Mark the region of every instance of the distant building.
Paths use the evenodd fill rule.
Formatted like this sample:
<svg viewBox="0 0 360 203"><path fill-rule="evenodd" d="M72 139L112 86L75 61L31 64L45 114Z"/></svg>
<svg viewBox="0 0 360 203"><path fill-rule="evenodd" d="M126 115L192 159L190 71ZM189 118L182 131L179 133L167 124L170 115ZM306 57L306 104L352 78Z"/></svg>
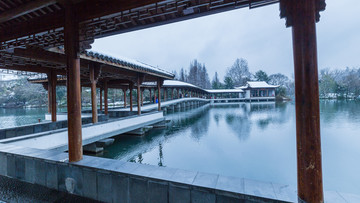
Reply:
<svg viewBox="0 0 360 203"><path fill-rule="evenodd" d="M248 99L261 99L270 100L275 99L275 89L279 86L274 85L270 85L267 83L263 81L254 81L250 82L250 81L244 86L238 87L235 89L242 89L245 93L245 98Z"/></svg>

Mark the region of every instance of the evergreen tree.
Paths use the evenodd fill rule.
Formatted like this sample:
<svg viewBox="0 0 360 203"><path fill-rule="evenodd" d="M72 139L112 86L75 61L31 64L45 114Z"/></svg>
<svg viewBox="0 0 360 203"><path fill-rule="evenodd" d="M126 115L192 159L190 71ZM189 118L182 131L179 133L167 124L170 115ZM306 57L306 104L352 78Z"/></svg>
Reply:
<svg viewBox="0 0 360 203"><path fill-rule="evenodd" d="M261 70L260 70L256 72L254 76L257 82L258 81L262 81L269 82L269 78L267 74L265 74L267 73Z"/></svg>
<svg viewBox="0 0 360 203"><path fill-rule="evenodd" d="M227 77L225 77L224 80L224 88L227 89L233 89L234 87L234 83L232 79L233 78Z"/></svg>

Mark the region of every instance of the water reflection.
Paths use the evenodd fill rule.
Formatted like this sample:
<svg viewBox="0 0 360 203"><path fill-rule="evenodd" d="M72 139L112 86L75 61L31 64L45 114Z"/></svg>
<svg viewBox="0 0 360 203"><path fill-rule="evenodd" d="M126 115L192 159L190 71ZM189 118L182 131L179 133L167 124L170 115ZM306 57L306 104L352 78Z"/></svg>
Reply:
<svg viewBox="0 0 360 203"><path fill-rule="evenodd" d="M292 185L296 186L296 145L295 108L293 103L248 103L244 104L217 104L213 106L204 106L190 110L171 113L166 116L171 121L166 129L153 129L146 136L140 137L123 136L117 137L114 145L107 147L104 156L106 157L147 164L220 174L281 183ZM335 102L325 101L320 104L321 118L321 125L323 156L323 166L324 186L325 190L335 190L360 194L360 172L360 164L356 161L360 155L359 142L360 102Z"/></svg>

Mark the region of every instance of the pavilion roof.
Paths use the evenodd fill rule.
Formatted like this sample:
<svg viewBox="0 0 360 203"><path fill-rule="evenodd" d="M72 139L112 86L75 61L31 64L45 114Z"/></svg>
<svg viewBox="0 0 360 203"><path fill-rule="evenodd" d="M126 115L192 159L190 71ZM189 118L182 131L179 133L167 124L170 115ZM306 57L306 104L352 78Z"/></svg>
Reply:
<svg viewBox="0 0 360 203"><path fill-rule="evenodd" d="M248 81L246 85L240 87L236 87L236 89L240 89L255 88L276 88L280 86L275 85L271 85L264 81Z"/></svg>
<svg viewBox="0 0 360 203"><path fill-rule="evenodd" d="M153 66L131 59L127 59L123 57L113 57L93 52L86 52L80 55L81 66L80 69L82 79L86 82L89 80L89 65L94 64L100 71L98 78L98 80L120 80L125 83L136 82L137 78L139 74L145 76L143 81L157 81L157 79L173 79L174 75L169 72ZM46 74L51 70L56 71L57 75L66 75L66 57L62 49L54 49L46 50L39 48L28 47L27 49L17 48L12 52L0 52L0 67L4 69L40 73Z"/></svg>
<svg viewBox="0 0 360 203"><path fill-rule="evenodd" d="M214 94L219 93L241 93L245 92L241 89L206 89L207 92L210 93Z"/></svg>

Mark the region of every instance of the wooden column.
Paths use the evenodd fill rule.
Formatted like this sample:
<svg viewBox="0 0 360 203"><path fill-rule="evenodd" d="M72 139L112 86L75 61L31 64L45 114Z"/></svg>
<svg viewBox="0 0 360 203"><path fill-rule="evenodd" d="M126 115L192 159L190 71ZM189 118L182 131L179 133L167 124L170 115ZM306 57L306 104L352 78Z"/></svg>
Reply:
<svg viewBox="0 0 360 203"><path fill-rule="evenodd" d="M90 64L89 65L90 78L91 86L91 93L92 111L92 121L93 123L97 123L98 121L97 106L96 89L96 82L97 84L95 73L95 68L93 63L92 63Z"/></svg>
<svg viewBox="0 0 360 203"><path fill-rule="evenodd" d="M126 108L127 104L127 103L126 99L127 101L126 95L127 89L124 88L123 90L124 96L124 108Z"/></svg>
<svg viewBox="0 0 360 203"><path fill-rule="evenodd" d="M103 99L102 92L103 91L102 88L99 89L100 93L100 101L99 99L100 103L100 111L104 110L103 109L102 104L103 104L102 99Z"/></svg>
<svg viewBox="0 0 360 203"><path fill-rule="evenodd" d="M138 76L137 83L137 107L138 107L137 109L138 115L141 115L141 92L140 81L139 83L140 79Z"/></svg>
<svg viewBox="0 0 360 203"><path fill-rule="evenodd" d="M166 98L167 96L167 90L168 89L164 88L163 89L164 102L168 99Z"/></svg>
<svg viewBox="0 0 360 203"><path fill-rule="evenodd" d="M80 62L79 57L80 53L79 46L79 23L76 15L77 11L73 8L75 7L69 1L65 1L65 15L64 38L65 52L66 56L67 66L67 96L68 118L68 145L69 161L72 162L81 161L83 153L82 148L82 137L81 102L81 97L80 74Z"/></svg>
<svg viewBox="0 0 360 203"><path fill-rule="evenodd" d="M280 0L281 12L281 16L287 18L287 26L292 26L295 82L296 125L297 156L298 190L298 194L299 202L319 203L324 202L323 193L320 133L319 93L318 84L317 50L316 33L316 23L319 19L319 11L325 10L325 0L290 1Z"/></svg>
<svg viewBox="0 0 360 203"><path fill-rule="evenodd" d="M144 90L145 89L141 88L141 106L143 106L144 98Z"/></svg>
<svg viewBox="0 0 360 203"><path fill-rule="evenodd" d="M150 87L149 92L149 100L151 104L152 98L152 91Z"/></svg>
<svg viewBox="0 0 360 203"><path fill-rule="evenodd" d="M133 84L131 84L133 83L129 84L130 94L129 98L130 96L130 111L133 111L133 97L132 93L133 89Z"/></svg>
<svg viewBox="0 0 360 203"><path fill-rule="evenodd" d="M174 92L173 94L174 90L175 89L171 89L171 100L175 99L174 98Z"/></svg>
<svg viewBox="0 0 360 203"><path fill-rule="evenodd" d="M106 79L104 82L104 114L107 115L108 115L108 83Z"/></svg>
<svg viewBox="0 0 360 203"><path fill-rule="evenodd" d="M51 77L49 73L47 74L48 80L48 84L47 88L48 94L48 113L51 114L51 97L50 92L51 94L50 89L51 89L50 86L51 85L50 78Z"/></svg>
<svg viewBox="0 0 360 203"><path fill-rule="evenodd" d="M161 88L163 81L159 79L158 79L157 83L158 95L158 111L161 111Z"/></svg>
<svg viewBox="0 0 360 203"><path fill-rule="evenodd" d="M154 89L154 104L156 104L156 97L157 99L156 93L156 89Z"/></svg>
<svg viewBox="0 0 360 203"><path fill-rule="evenodd" d="M48 87L49 109L48 109L50 114L51 112L51 118L52 122L56 122L57 118L56 117L57 112L56 99L56 92L57 76L55 71L50 71L50 73L48 73Z"/></svg>

